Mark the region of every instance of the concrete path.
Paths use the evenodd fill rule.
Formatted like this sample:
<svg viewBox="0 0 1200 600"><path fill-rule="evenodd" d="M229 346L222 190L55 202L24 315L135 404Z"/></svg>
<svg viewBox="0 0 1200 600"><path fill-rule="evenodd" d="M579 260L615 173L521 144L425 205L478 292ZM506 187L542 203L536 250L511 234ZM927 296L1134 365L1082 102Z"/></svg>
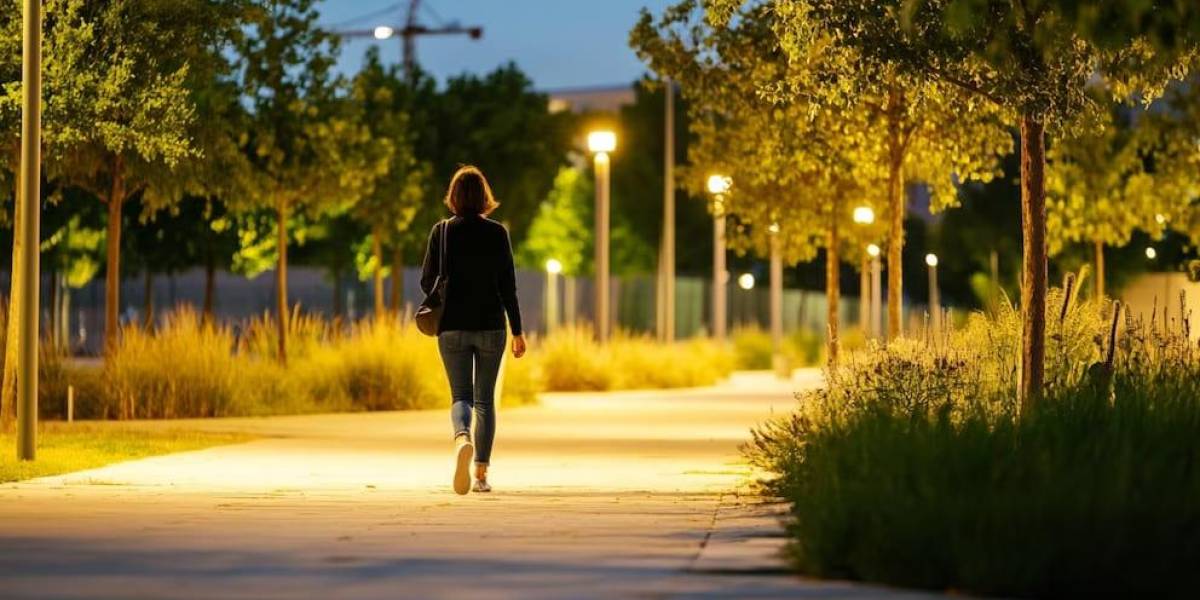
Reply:
<svg viewBox="0 0 1200 600"><path fill-rule="evenodd" d="M541 406L501 410L491 478L496 492L458 497L450 491L451 447L447 414L442 411L215 420L150 424L257 433L264 437L253 442L124 463L90 471L0 486L0 596L7 598L581 598L599 597L858 598L911 595L835 582L813 582L787 574L780 559L779 507L742 494L748 473L736 450L755 422L791 409L793 387L816 384L818 374L806 371L793 385L747 374L719 387L698 390L547 396Z"/></svg>

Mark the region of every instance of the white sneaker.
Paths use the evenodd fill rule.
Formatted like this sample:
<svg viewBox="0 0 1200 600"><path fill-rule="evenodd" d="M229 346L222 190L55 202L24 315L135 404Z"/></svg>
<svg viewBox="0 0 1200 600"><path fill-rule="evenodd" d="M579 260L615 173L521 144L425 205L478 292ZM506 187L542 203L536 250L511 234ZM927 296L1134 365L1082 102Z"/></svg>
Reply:
<svg viewBox="0 0 1200 600"><path fill-rule="evenodd" d="M474 484L473 491L481 493L486 493L491 491L493 489L491 487L485 479L477 479Z"/></svg>
<svg viewBox="0 0 1200 600"><path fill-rule="evenodd" d="M465 436L461 436L457 439L456 454L456 466L454 475L453 486L455 492L460 495L464 495L470 492L471 485L470 468L474 455L474 447Z"/></svg>

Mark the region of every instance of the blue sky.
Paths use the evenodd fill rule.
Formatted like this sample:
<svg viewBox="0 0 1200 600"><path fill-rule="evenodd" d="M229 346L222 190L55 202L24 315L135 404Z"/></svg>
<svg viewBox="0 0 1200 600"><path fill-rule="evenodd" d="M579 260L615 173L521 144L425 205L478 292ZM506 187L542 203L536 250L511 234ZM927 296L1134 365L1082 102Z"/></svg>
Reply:
<svg viewBox="0 0 1200 600"><path fill-rule="evenodd" d="M533 80L538 90L631 83L646 70L627 45L628 31L636 21L639 8L647 7L657 15L673 0L422 0L430 8L421 11L421 24L436 26L439 15L444 22L458 21L465 26L484 26L484 39L475 42L464 36L429 36L420 39L417 46L418 61L441 81L447 76L464 72L484 73L510 60L515 61ZM325 0L319 4L322 24L333 25L398 4L404 5L388 16L353 24L355 29L370 29L379 24L401 24L408 3L395 0ZM400 61L400 41L394 38L381 42L373 40L346 40L339 65L345 73L355 72L368 45L378 43L385 60Z"/></svg>

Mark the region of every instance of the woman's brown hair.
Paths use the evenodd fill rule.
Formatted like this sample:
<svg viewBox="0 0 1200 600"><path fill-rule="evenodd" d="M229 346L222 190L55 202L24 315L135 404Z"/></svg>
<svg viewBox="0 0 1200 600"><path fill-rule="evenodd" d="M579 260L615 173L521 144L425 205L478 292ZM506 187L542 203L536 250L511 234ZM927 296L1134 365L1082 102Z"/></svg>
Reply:
<svg viewBox="0 0 1200 600"><path fill-rule="evenodd" d="M459 168L451 179L444 202L455 216L486 216L493 212L499 205L493 196L490 186L482 172L475 166L467 165Z"/></svg>

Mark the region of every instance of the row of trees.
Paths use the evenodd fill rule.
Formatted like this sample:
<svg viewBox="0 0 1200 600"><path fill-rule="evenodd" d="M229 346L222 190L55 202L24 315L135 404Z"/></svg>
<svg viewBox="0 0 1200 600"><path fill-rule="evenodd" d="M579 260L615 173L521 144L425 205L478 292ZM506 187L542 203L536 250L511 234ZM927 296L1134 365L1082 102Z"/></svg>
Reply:
<svg viewBox="0 0 1200 600"><path fill-rule="evenodd" d="M1146 116L1146 133L1132 134L1117 125L1135 103L1148 104L1196 65L1199 14L1181 3L1125 3L1054 0L708 0L682 0L656 19L646 12L630 37L634 47L658 74L680 81L691 103L698 142L689 157L694 170L689 180L696 187L712 171L732 173L736 187L726 206L738 220L736 234L745 247L760 249L773 234L781 237L788 260L802 260L823 246L834 274L839 243L846 240L848 209L865 202L885 216L886 232L861 231L887 240L888 298L901 299L906 187L918 183L929 187L933 211L956 205L959 185L974 180L985 182L999 174L1000 159L1014 149L1014 128L1020 151L1023 258L1023 397L1031 403L1042 394L1048 252L1065 242L1120 243L1135 229L1190 222L1197 143L1178 123L1187 113L1177 108ZM889 302L888 335L900 334L900 301ZM827 280L831 304L836 305L838 281ZM1055 200L1047 216L1047 182ZM1046 137L1058 142L1047 155Z"/></svg>
<svg viewBox="0 0 1200 600"><path fill-rule="evenodd" d="M430 225L444 214L439 189L456 165L475 162L488 172L504 207L498 216L511 222L518 240L571 148L570 116L550 114L546 99L514 65L483 76L461 75L439 86L429 75L383 64L376 49L369 50L359 71L349 78L334 71L340 40L320 27L314 0L46 0L44 8L44 223L42 249L50 271L77 287L101 272L105 278L105 347L111 347L119 333L120 287L123 266L154 273L203 264L209 274L204 308L212 312L214 273L224 268L251 275L274 267L277 279L278 357L286 363L288 322L287 272L290 246L316 238L339 241L328 246L328 263L352 261L361 247L359 266L374 279L376 314L385 312L383 279L419 250ZM0 15L0 185L15 190L20 126L21 12L17 0L6 0ZM10 417L15 360L5 360L1 417ZM21 252L14 238L12 286L17 286ZM11 230L17 230L24 215L13 209L5 215ZM392 309L400 305L398 278L393 278ZM6 357L14 356L16 335L9 333ZM132 265L123 265L123 250L138 257ZM122 239L132 222L133 239Z"/></svg>

